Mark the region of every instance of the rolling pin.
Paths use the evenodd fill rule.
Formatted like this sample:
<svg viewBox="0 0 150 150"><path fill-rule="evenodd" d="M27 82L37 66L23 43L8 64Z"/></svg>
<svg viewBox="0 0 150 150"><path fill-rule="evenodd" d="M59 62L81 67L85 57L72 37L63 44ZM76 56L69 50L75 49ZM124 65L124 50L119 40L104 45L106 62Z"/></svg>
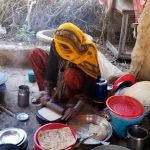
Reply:
<svg viewBox="0 0 150 150"><path fill-rule="evenodd" d="M65 109L62 107L56 104L51 102L47 102L46 107L60 114L62 114L63 113Z"/></svg>

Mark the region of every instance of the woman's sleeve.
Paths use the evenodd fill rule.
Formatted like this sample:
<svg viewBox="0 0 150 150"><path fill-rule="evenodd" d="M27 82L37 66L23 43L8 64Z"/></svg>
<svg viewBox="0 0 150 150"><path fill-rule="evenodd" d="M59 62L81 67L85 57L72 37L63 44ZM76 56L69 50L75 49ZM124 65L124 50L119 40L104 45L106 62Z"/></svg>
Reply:
<svg viewBox="0 0 150 150"><path fill-rule="evenodd" d="M84 89L84 94L91 98L93 97L94 92L96 83L96 79L94 79L91 77L87 75L85 77L85 83L84 87L83 91Z"/></svg>
<svg viewBox="0 0 150 150"><path fill-rule="evenodd" d="M56 86L57 80L57 76L59 68L58 65L58 56L56 54L55 49L55 45L54 40L51 45L49 56L48 62L48 66L45 79L47 81L51 84L52 84L53 87Z"/></svg>

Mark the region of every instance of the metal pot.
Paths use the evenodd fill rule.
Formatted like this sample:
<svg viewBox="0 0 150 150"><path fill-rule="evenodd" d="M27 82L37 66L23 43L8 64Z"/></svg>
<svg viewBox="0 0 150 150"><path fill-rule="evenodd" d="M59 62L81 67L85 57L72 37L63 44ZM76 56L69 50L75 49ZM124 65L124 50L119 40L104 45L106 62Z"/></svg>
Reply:
<svg viewBox="0 0 150 150"><path fill-rule="evenodd" d="M136 150L134 149L139 150L145 150L145 147L148 141L148 130L145 128L138 125L134 125L128 128L128 147L132 150Z"/></svg>
<svg viewBox="0 0 150 150"><path fill-rule="evenodd" d="M128 148L117 145L101 145L103 146L99 146L91 150L130 150Z"/></svg>

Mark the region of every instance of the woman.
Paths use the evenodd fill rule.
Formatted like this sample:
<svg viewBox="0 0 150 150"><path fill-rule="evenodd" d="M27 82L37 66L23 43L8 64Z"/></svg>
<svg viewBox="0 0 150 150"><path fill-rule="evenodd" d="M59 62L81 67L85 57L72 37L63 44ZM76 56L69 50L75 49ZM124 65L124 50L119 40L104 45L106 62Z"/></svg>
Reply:
<svg viewBox="0 0 150 150"><path fill-rule="evenodd" d="M87 39L85 35L78 27L71 23L65 23L60 25L54 34L54 41L52 42L49 55L43 50L39 49L35 49L31 52L29 57L33 66L33 70L34 70L39 88L40 91L42 91L36 101L40 102L44 105L48 105L47 101L49 101L49 104L53 102L57 103L64 104L66 108L64 112L64 116L61 118L66 120L68 119L77 112L84 109L84 104L87 103L93 92L92 92L95 86L96 79L100 76L100 72L97 57L97 49L94 43L88 39Z"/></svg>

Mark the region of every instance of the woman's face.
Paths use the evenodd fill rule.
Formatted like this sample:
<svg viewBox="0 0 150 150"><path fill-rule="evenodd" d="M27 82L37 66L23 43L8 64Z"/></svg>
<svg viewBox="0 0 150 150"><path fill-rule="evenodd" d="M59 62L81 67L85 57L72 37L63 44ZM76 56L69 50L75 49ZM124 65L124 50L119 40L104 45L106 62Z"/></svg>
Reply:
<svg viewBox="0 0 150 150"><path fill-rule="evenodd" d="M67 53L71 53L71 51L68 46L64 45L65 44L60 44L60 46L62 50L63 51Z"/></svg>

